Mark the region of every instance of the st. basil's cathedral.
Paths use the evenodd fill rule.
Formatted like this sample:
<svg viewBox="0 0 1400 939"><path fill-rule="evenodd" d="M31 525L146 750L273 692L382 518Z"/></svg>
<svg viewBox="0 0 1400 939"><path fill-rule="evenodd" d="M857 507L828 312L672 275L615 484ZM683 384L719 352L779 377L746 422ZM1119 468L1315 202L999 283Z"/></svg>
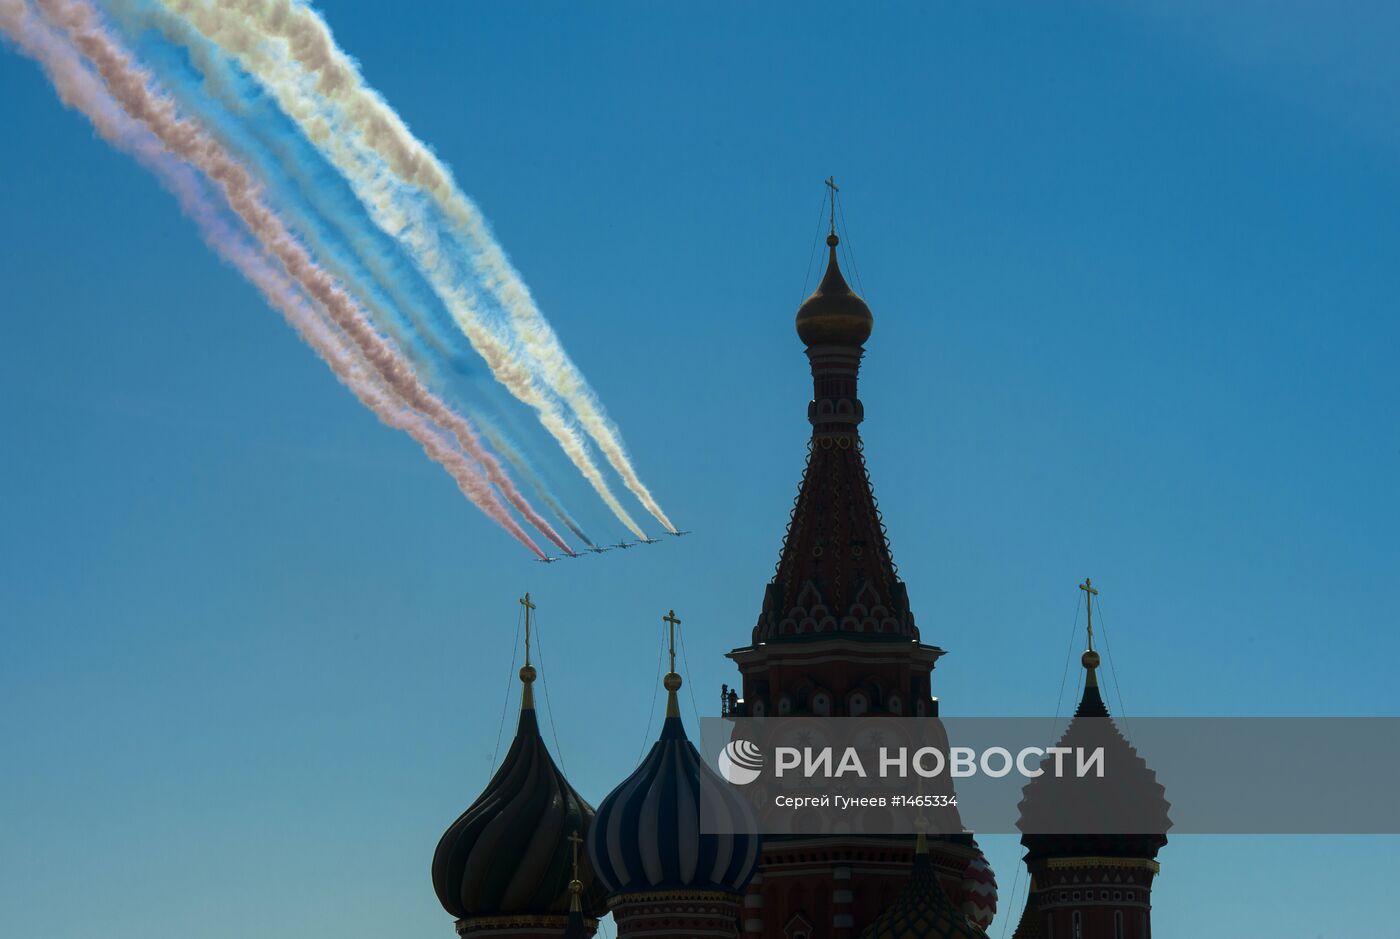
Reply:
<svg viewBox="0 0 1400 939"><path fill-rule="evenodd" d="M527 656L519 721L514 741L486 789L443 834L430 867L435 893L462 937L492 939L588 939L611 912L619 939L983 939L998 905L996 881L971 832L952 836L702 834L699 797L702 774L713 774L687 737L676 695L683 682L673 665L664 678L666 709L660 735L639 767L594 808L573 789L551 757L538 727L531 685L537 675ZM725 716L938 716L932 674L944 650L923 641L893 558L867 472L859 428L865 412L857 388L860 365L874 322L867 304L848 286L839 267L833 227L825 276L797 313L796 326L813 374L808 458L780 555L748 643L727 654L739 671L739 686L724 697ZM1150 939L1151 892L1165 835L1022 835L1030 886L1014 939ZM1097 682L1091 631L1083 696L1064 737L1076 735L1075 720L1109 716ZM1144 763L1137 802L1159 812L1165 832L1168 802ZM1026 788L1022 818L1054 809L1043 776ZM1141 763L1121 735L1116 742Z"/></svg>

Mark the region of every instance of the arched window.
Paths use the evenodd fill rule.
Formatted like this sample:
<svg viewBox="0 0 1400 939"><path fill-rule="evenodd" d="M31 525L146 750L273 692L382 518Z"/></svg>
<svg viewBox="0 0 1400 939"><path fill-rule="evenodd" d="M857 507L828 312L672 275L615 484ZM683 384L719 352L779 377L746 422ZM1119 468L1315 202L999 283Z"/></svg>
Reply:
<svg viewBox="0 0 1400 939"><path fill-rule="evenodd" d="M1122 910L1114 912L1114 939L1124 939L1124 920Z"/></svg>
<svg viewBox="0 0 1400 939"><path fill-rule="evenodd" d="M849 703L849 714L852 716L859 716L864 714L868 709L868 702L866 696L861 692L855 692L850 696Z"/></svg>
<svg viewBox="0 0 1400 939"><path fill-rule="evenodd" d="M829 695L824 692L818 692L813 695L812 702L812 713L819 716L827 716L830 714L831 704Z"/></svg>
<svg viewBox="0 0 1400 939"><path fill-rule="evenodd" d="M902 713L902 702L900 698L897 694L890 694L887 699L887 708L890 714L898 715Z"/></svg>
<svg viewBox="0 0 1400 939"><path fill-rule="evenodd" d="M1082 916L1081 911L1075 910L1072 914L1072 935L1073 939L1084 939L1083 935Z"/></svg>
<svg viewBox="0 0 1400 939"><path fill-rule="evenodd" d="M792 709L791 699L786 694L780 697L778 704L778 715L783 716L788 715Z"/></svg>

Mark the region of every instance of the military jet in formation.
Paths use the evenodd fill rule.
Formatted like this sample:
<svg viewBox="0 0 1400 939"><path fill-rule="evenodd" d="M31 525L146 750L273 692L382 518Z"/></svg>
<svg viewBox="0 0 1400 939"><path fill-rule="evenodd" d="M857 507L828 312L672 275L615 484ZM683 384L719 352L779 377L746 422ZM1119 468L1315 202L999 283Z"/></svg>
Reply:
<svg viewBox="0 0 1400 939"><path fill-rule="evenodd" d="M613 544L600 546L592 543L582 550L589 553L600 554L616 549L625 550L641 544L652 545L660 542L660 538L642 537L631 542L624 540ZM534 559L540 563L551 564L566 557L573 559L581 558L583 553L571 552L561 556L548 556ZM675 537L679 537L692 533L689 529L688 530L666 531L665 534Z"/></svg>

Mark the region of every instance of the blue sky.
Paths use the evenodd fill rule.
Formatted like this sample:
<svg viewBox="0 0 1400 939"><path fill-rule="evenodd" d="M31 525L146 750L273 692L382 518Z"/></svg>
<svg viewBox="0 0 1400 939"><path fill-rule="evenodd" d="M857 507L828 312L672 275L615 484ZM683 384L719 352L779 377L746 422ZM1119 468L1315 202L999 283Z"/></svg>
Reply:
<svg viewBox="0 0 1400 939"><path fill-rule="evenodd" d="M706 715L734 674L722 653L748 640L802 467L808 375L794 330L826 175L842 182L850 242L876 322L863 376L867 459L924 638L950 650L934 677L946 714L1054 714L1081 579L1094 577L1124 706L1132 714L1395 714L1400 446L1396 373L1400 143L1388 105L1400 91L1395 12L1378 5L1174 4L1171 13L1108 4L827 6L413 4L377 17L369 4L326 4L340 43L481 204L552 322L621 427L643 476L690 538L545 568L488 525L408 440L378 425L232 271L216 262L156 183L62 108L31 62L0 53L0 418L5 426L0 544L0 933L19 936L210 937L444 936L452 927L432 896L427 869L438 835L486 782L508 687L520 592L540 602L545 679L569 777L595 803L633 767L648 730L662 612L673 606L685 620L690 689ZM1154 897L1160 935L1383 935L1400 838L1195 838L1169 843ZM985 838L1006 902L1019 865L1011 838Z"/></svg>

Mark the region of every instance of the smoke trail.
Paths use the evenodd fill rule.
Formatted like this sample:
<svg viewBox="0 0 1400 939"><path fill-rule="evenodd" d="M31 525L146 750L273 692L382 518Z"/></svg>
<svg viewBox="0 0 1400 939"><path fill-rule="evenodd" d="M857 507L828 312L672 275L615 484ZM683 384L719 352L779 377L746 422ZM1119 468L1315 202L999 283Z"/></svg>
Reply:
<svg viewBox="0 0 1400 939"><path fill-rule="evenodd" d="M329 364L342 382L386 424L408 432L457 482L464 495L538 555L543 553L510 515L475 465L446 441L430 423L402 403L365 372L364 363L319 315L287 277L273 268L224 217L191 165L167 151L147 129L131 120L87 67L76 49L30 10L23 0L0 0L0 28L28 55L42 66L63 102L86 116L101 137L139 160L176 196L183 211L195 221L207 243L227 262L241 272L288 321L299 334Z"/></svg>
<svg viewBox="0 0 1400 939"><path fill-rule="evenodd" d="M287 113L299 122L308 137L326 150L336 138L326 131L335 121L307 99L311 90L277 72L258 40L264 37L285 40L296 62L316 77L319 95L342 106L355 132L401 180L428 193L467 242L469 256L477 277L511 315L517 333L548 386L569 405L632 493L670 531L676 530L634 470L618 435L581 373L569 358L520 277L491 234L477 207L456 187L448 170L415 138L388 104L364 83L354 62L336 46L327 25L311 8L284 0L234 0L209 7L187 0L159 0L184 15L210 39L223 45L276 94ZM350 179L352 173L378 175L361 162L343 162L331 159ZM300 101L284 100L299 95Z"/></svg>
<svg viewBox="0 0 1400 939"><path fill-rule="evenodd" d="M194 169L165 149L148 130L130 119L86 66L77 50L29 9L23 0L0 0L0 28L28 55L42 66L63 102L86 116L103 140L132 155L175 195L183 211L195 221L207 243L226 261L242 273L330 365L342 382L386 424L408 432L457 482L464 495L538 555L541 551L511 517L473 463L445 441L431 424L405 406L364 371L364 365L284 275L274 269L223 216Z"/></svg>
<svg viewBox="0 0 1400 939"><path fill-rule="evenodd" d="M515 488L496 459L483 447L471 426L421 385L406 361L377 334L353 299L318 265L265 204L247 171L193 121L177 116L170 98L151 91L148 75L132 63L129 55L94 21L96 11L84 0L35 0L40 9L67 29L74 43L92 63L113 97L128 114L146 126L167 149L202 170L222 191L228 203L267 252L278 260L286 271L329 316L395 395L449 432L482 467L503 495L536 527L565 551L569 548Z"/></svg>
<svg viewBox="0 0 1400 939"><path fill-rule="evenodd" d="M528 461L517 449L499 428L480 414L468 414L481 430L491 447L513 466L516 470L533 488L542 501L571 532L589 547L597 546L554 496L547 485L538 475Z"/></svg>
<svg viewBox="0 0 1400 939"><path fill-rule="evenodd" d="M424 383L432 388L439 379L441 363L456 369L473 366L471 353L464 353L456 324L440 323L438 298L418 280L414 264L394 238L369 226L358 196L258 82L218 45L204 38L192 24L150 0L102 0L101 6L150 71L157 74L181 110L199 116L205 128L261 180L266 197L317 258L319 264L352 293L387 337L411 358ZM165 42L149 42L146 37L153 29Z"/></svg>
<svg viewBox="0 0 1400 939"><path fill-rule="evenodd" d="M637 538L646 536L613 495L584 442L551 395L540 391L533 373L504 339L491 329L479 311L473 291L463 282L451 252L444 251L438 232L417 212L406 211L399 203L400 189L382 171L388 169L381 156L357 143L360 134L335 134L340 112L330 101L318 97L290 64L271 55L263 38L242 20L221 9L180 5L190 23L237 56L241 64L271 91L287 115L297 122L309 140L340 170L378 227L409 249L417 267L498 381L520 401L533 408L541 422L604 502ZM166 35L179 42L180 31L152 15L152 20Z"/></svg>

